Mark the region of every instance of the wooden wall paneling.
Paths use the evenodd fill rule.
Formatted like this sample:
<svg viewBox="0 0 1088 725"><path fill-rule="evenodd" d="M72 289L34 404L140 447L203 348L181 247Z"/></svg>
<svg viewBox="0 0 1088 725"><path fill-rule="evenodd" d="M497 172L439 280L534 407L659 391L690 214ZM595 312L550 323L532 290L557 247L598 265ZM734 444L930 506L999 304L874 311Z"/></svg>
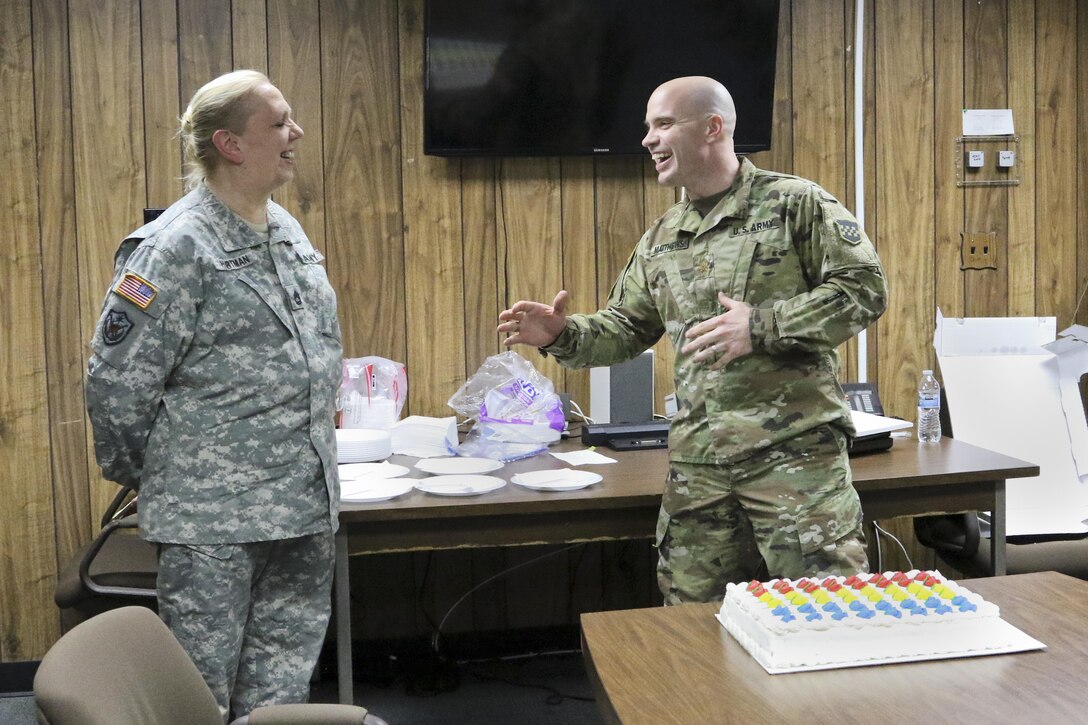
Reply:
<svg viewBox="0 0 1088 725"><path fill-rule="evenodd" d="M1088 143L1081 138L1077 145L1077 182L1076 207L1078 211L1077 220L1077 287L1076 292L1079 308L1072 321L1081 324L1088 320L1088 307L1083 301L1088 285ZM1088 121L1088 3L1079 2L1077 6L1077 128L1084 128Z"/></svg>
<svg viewBox="0 0 1088 725"><path fill-rule="evenodd" d="M268 18L269 73L273 82L281 91L291 106L294 119L303 128L305 135L301 142L293 181L278 191L274 197L300 222L308 237L321 249L326 245L325 214L325 195L323 165L322 62L319 6L309 0L284 0L269 5ZM390 33L395 26L389 22Z"/></svg>
<svg viewBox="0 0 1088 725"><path fill-rule="evenodd" d="M595 160L590 157L570 157L561 159L562 288L569 293L575 311L585 310L598 299L597 281L595 272L597 263L595 221L596 208L595 183ZM589 373L583 370L569 370L562 368L561 377L554 380L560 391L566 393L589 416ZM560 288L545 290L543 301L550 303Z"/></svg>
<svg viewBox="0 0 1088 725"><path fill-rule="evenodd" d="M851 209L854 205L846 196L846 166L852 150L846 148L846 129L850 123L844 85L847 43L852 43L841 4L834 6L822 0L793 0L791 48L807 61L794 67L795 109L793 121L794 157L794 173L817 183ZM840 377L848 381L857 378L856 341L839 346Z"/></svg>
<svg viewBox="0 0 1088 725"><path fill-rule="evenodd" d="M562 191L560 159L556 158L505 158L498 163L498 246L504 249L507 306L520 299L550 302L563 283ZM557 604L552 596L524 597L517 593L534 590L525 581L564 581L567 563L565 555L550 556L532 563L542 552L539 547L517 547L506 550L505 563L511 569L500 584L506 591L508 627L529 626L551 617ZM531 348L522 347L516 350L554 384L563 381L562 371L553 358L542 358Z"/></svg>
<svg viewBox="0 0 1088 725"><path fill-rule="evenodd" d="M180 141L177 136L180 116L189 99L181 99L179 88L178 34L176 4L173 0L141 0L141 37L144 126L143 132L146 180L147 184L145 206L150 207L167 207L182 195L182 155ZM142 222L142 218L132 220L133 229Z"/></svg>
<svg viewBox="0 0 1088 725"><path fill-rule="evenodd" d="M646 208L647 196L642 175L647 163L645 156L601 158L596 160L597 194L596 236L597 274L597 299L593 302L586 300L575 302L575 311L592 311L604 307L612 287L629 260L638 242L649 225L646 221L651 216ZM655 412L664 413L663 396L672 392L671 359L673 355L669 343L659 341L655 346ZM651 217L650 223L665 210L661 210ZM656 201L660 199L656 191L652 198ZM660 384L664 376L668 384Z"/></svg>
<svg viewBox="0 0 1088 725"><path fill-rule="evenodd" d="M172 117L198 86L231 67L270 65L296 108L320 98L317 122L304 119L303 173L318 171L325 199L312 202L324 215L324 230L307 229L327 254L344 313L346 344L404 361L410 367L413 413L446 415L446 399L499 341L492 331L494 312L520 296L552 296L560 283L579 288L574 307L595 309L642 231L672 199L672 190L657 187L644 158L637 171L621 159L577 159L507 164L497 185L494 161L452 161L421 156L423 0L325 0L322 4L148 0L103 4L86 0L9 2L0 75L6 98L33 97L32 116L0 133L4 153L20 153L32 122L37 162L16 160L1 192L19 200L0 204L1 219L15 240L1 260L5 292L44 299L40 322L9 306L0 364L14 383L0 395L4 426L20 426L17 440L42 454L6 456L6 469L48 459L52 463L35 492L55 481L53 517L44 510L31 532L22 513L0 513L4 544L58 552L33 567L32 586L51 587L55 568L89 534L114 487L100 482L78 396L63 393L78 384L120 236L139 223L142 206L168 204L177 195ZM991 297L983 306L1012 314L1054 315L1068 325L1088 274L1088 148L1078 138L1077 127L1088 115L1088 5L1058 0L1005 0L997 4L885 1L866 4L866 222L891 278L892 306L871 335L870 361L890 413L912 418L916 370L932 362L930 343L935 306L950 316L965 314L964 273L958 269L965 193L954 185L953 139L960 134L960 109L977 99L997 98L1013 109L1020 140L1019 186L1008 189L1008 207L980 205L972 212L976 224L1007 223L1006 302ZM794 143L794 124L817 113L802 96L816 19L811 0L781 2L774 149L752 158L760 166L786 172L826 151ZM357 581L371 638L421 627L414 604L424 553L353 559L385 563ZM591 580L602 580L602 605L625 606L640 575L610 550L633 547L653 576L649 542L598 546L599 555L570 552L546 576L574 588L567 614L592 604ZM473 627L506 627L506 601L519 592L497 581L472 595ZM5 593L0 659L10 659L45 631L37 615L12 619ZM526 559L487 548L470 554L473 582ZM375 291L346 276L362 263L380 267L386 307L374 306ZM515 196L522 208L542 187L545 229L502 206ZM514 611L514 622L560 618L561 599ZM28 405L18 374L49 375L41 404ZM448 582L423 602L437 609L466 586L446 574ZM826 11L851 33L853 1L842 0ZM33 38L34 84L24 93L26 50L25 34ZM838 81L850 108L850 54L846 51ZM547 373L575 391L585 378L553 368ZM970 95L964 103L964 47L971 47ZM281 48L275 64L267 62L266 28ZM6 594L16 570L10 562L0 569ZM999 58L998 78L982 78L991 57ZM849 112L837 134L849 145ZM964 30L964 16L980 19L976 30ZM552 260L526 271L534 255ZM512 236L502 223L523 225ZM846 160L846 190L854 182ZM48 601L38 608L56 619Z"/></svg>
<svg viewBox="0 0 1088 725"><path fill-rule="evenodd" d="M79 277L83 339L89 341L113 272L113 256L122 237L141 223L146 196L144 143L143 90L140 65L131 59L141 57L139 6L115 2L107 5L88 0L71 0L69 5L72 118L76 223L76 239L79 246ZM103 484L92 454L88 458L91 473L91 514L95 524L117 488L112 484Z"/></svg>
<svg viewBox="0 0 1088 725"><path fill-rule="evenodd" d="M1007 18L1008 36L1008 103L1013 113L1015 128L1020 140L1016 169L1020 184L1008 188L1007 291L1007 313L1011 316L1033 316L1036 309L1035 295L1036 235L1034 152L1035 140L1035 6L1034 0L1008 0Z"/></svg>
<svg viewBox="0 0 1088 725"><path fill-rule="evenodd" d="M87 355L81 328L80 287L78 283L79 253L76 237L70 73L68 58L68 29L67 4L62 0L43 0L32 4L35 138L37 143L37 185L41 255L41 278L45 327L44 348L48 381L48 420L57 566L63 566L91 536L93 515L90 510L87 439L83 398L83 373ZM7 229L15 228L15 224L4 224Z"/></svg>
<svg viewBox="0 0 1088 725"><path fill-rule="evenodd" d="M1037 314L1057 317L1059 331L1070 323L1078 294L1076 263L1077 216L1074 211L1076 203L1077 120L1076 79L1070 71L1070 61L1076 57L1077 11L1072 4L1058 0L1039 0L1036 5L1036 172Z"/></svg>
<svg viewBox="0 0 1088 725"><path fill-rule="evenodd" d="M585 300L575 304L579 310L590 311L604 306L612 286L625 267L632 253L645 230L644 220L647 214L644 208L644 197L639 187L645 162L644 157L610 157L596 159L597 188L597 280L598 298L594 301Z"/></svg>
<svg viewBox="0 0 1088 725"><path fill-rule="evenodd" d="M267 0L230 0L233 65L235 69L252 69L268 74L267 29L268 18L267 7Z"/></svg>
<svg viewBox="0 0 1088 725"><path fill-rule="evenodd" d="M852 206L846 195L846 166L848 150L845 144L846 129L851 121L847 116L847 101L843 85L847 43L852 43L840 4L831 6L824 0L793 0L792 37L793 52L805 58L805 62L793 68L793 78L795 111L793 121L794 159L794 173L817 183L837 198Z"/></svg>
<svg viewBox="0 0 1088 725"><path fill-rule="evenodd" d="M410 407L413 414L444 416L450 412L446 402L465 380L464 266L463 257L459 163L447 159L425 156L422 151L423 0L407 0L399 4L400 112L401 117L403 222L404 229L407 356Z"/></svg>
<svg viewBox="0 0 1088 725"><path fill-rule="evenodd" d="M500 284L500 271L498 253L495 168L495 159L473 159L461 159L462 221L461 234L466 283L464 291L466 349L465 372L466 378L472 375L487 358L506 349L500 342L504 336L497 333L498 313L505 308L505 290Z"/></svg>
<svg viewBox="0 0 1088 725"><path fill-rule="evenodd" d="M877 171L879 160L874 132L876 121L875 100L876 96L875 29L875 0L867 0L864 12L863 50L864 54L862 71L863 77L863 99L864 111L862 120L864 131L863 145L864 181L865 185L864 196L864 225L880 256L886 242L878 237L880 211L878 202ZM878 321L868 329L867 340L868 380L883 385L880 364L880 349L882 322ZM851 73L851 94L853 94L853 77ZM857 171L851 166L851 172L855 174L855 184ZM897 293L890 289L889 294Z"/></svg>
<svg viewBox="0 0 1088 725"><path fill-rule="evenodd" d="M397 19L395 3L366 3L340 1L321 4L323 157L326 234L324 245L330 277L338 295L339 313L347 357L376 355L407 364L404 245L402 219L400 86L397 59ZM304 153L316 156L318 151L309 132L302 143L310 148ZM409 368L409 395L417 379Z"/></svg>
<svg viewBox="0 0 1088 725"><path fill-rule="evenodd" d="M793 5L792 0L781 0L779 14L772 138L770 150L750 155L752 162L758 167L783 173L794 173L794 158L793 119L794 113L793 76L792 9ZM745 108L737 108L738 116L745 113Z"/></svg>
<svg viewBox="0 0 1088 725"><path fill-rule="evenodd" d="M965 274L961 269L962 233L964 229L964 201L965 189L957 186L956 177L957 150L955 140L962 135L962 110L968 104L964 96L964 14L963 3L934 3L934 144L933 151L935 168L933 205L935 221L935 301L945 317L965 317ZM909 286L899 291L909 294ZM929 362L936 363L935 356Z"/></svg>
<svg viewBox="0 0 1088 725"><path fill-rule="evenodd" d="M843 124L841 131L843 147L841 160L843 179L843 191L839 198L857 217L859 213L855 199L855 187L856 181L854 151L854 111L855 39L855 6L848 0L843 0L843 45L841 73L838 80L841 88ZM840 363L839 379L843 381L856 381L860 379L859 362L858 358L859 354L860 337L854 337L839 347ZM866 350L869 351L868 339L874 337L874 330L870 329L866 333ZM865 222L861 219L862 226L866 229Z"/></svg>
<svg viewBox="0 0 1088 725"><path fill-rule="evenodd" d="M519 299L550 302L563 283L563 258L561 178L560 159L552 158L506 158L499 161L497 214L498 246L504 249L507 307ZM516 352L525 357L545 376L554 382L563 380L561 369L552 357L542 358L532 348L520 347Z"/></svg>
<svg viewBox="0 0 1088 725"><path fill-rule="evenodd" d="M179 60L179 80L180 96L184 104L188 103L195 91L209 81L233 69L231 26L231 4L216 0L177 0L177 8Z"/></svg>
<svg viewBox="0 0 1088 725"><path fill-rule="evenodd" d="M879 357L883 387L880 394L889 414L912 419L917 375L922 368L931 366L930 344L935 318L933 271L934 248L933 161L931 154L912 152L933 147L933 17L930 8L905 1L879 3L875 16L876 108L877 117L873 131L878 148L877 172L879 217L878 237L890 241L880 248L891 289L901 291L892 295L881 325ZM917 30L909 34L901 32L906 26Z"/></svg>
<svg viewBox="0 0 1088 725"><path fill-rule="evenodd" d="M0 496L4 502L0 515L0 626L0 657L4 660L33 660L44 654L58 632L58 622L51 599L54 582L53 571L57 555L54 539L53 496L50 476L47 361L42 344L47 332L42 306L53 302L43 298L40 239L34 107L34 58L30 3L22 2L8 7L0 32L0 91L4 98L28 101L8 104L7 116L0 132L0 162L5 170L4 184L0 185L0 208L7 238L0 254L0 284L6 301L0 308L0 370L5 383L0 389Z"/></svg>
<svg viewBox="0 0 1088 725"><path fill-rule="evenodd" d="M965 108L1008 108L1007 79L1008 58L1006 28L1006 3L1001 0L985 3L964 3L964 36L966 47L964 72ZM1006 248L1008 238L1007 187L978 186L965 188L964 230L968 232L986 232L994 234L995 268L965 270L966 315L971 316L1005 316L1007 307L1008 269ZM986 164L991 167L996 164L996 153L990 148L985 148Z"/></svg>
<svg viewBox="0 0 1088 725"><path fill-rule="evenodd" d="M659 184L648 153L640 163L643 216L642 223L643 230L647 229L662 215L678 201L679 193L676 188ZM671 340L664 334L654 347L654 412L664 416L665 410L664 397L675 392L674 370L675 352Z"/></svg>
<svg viewBox="0 0 1088 725"><path fill-rule="evenodd" d="M568 290L575 310L587 310L598 298L597 281L595 161L592 157L567 157L560 160L561 180L562 288ZM564 580L566 604L571 612L585 611L599 596L603 566L601 545L585 544L572 550L563 557L567 567ZM590 415L589 374L587 370L570 370L563 368L559 379L555 381L559 390L566 393L585 415ZM557 289L545 292L546 301L550 302ZM575 435L580 434L580 428L574 427Z"/></svg>

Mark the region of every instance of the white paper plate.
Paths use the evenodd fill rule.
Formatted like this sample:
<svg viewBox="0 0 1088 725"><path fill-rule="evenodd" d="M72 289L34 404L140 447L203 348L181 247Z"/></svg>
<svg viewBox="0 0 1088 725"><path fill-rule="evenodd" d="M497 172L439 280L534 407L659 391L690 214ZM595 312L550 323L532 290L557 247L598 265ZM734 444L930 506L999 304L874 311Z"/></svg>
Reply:
<svg viewBox="0 0 1088 725"><path fill-rule="evenodd" d="M526 488L543 491L572 491L587 487L602 480L602 475L593 472L574 470L568 468L525 472L516 474L509 480L513 483Z"/></svg>
<svg viewBox="0 0 1088 725"><path fill-rule="evenodd" d="M506 480L494 476L474 475L439 475L419 480L416 484L416 488L430 494L450 496L473 496L496 490L506 485Z"/></svg>
<svg viewBox="0 0 1088 725"><path fill-rule="evenodd" d="M341 501L351 503L361 503L382 501L397 497L409 492L415 487L416 479L404 478L386 478L382 479L370 479L359 481L346 481L341 483Z"/></svg>
<svg viewBox="0 0 1088 725"><path fill-rule="evenodd" d="M487 473L496 470L504 465L501 461L485 458L463 457L446 457L425 459L416 463L416 468L431 474L454 475L477 474Z"/></svg>
<svg viewBox="0 0 1088 725"><path fill-rule="evenodd" d="M393 478L402 476L410 471L407 467L383 461L384 462L369 462L342 464L338 465L339 474L341 481L367 478Z"/></svg>

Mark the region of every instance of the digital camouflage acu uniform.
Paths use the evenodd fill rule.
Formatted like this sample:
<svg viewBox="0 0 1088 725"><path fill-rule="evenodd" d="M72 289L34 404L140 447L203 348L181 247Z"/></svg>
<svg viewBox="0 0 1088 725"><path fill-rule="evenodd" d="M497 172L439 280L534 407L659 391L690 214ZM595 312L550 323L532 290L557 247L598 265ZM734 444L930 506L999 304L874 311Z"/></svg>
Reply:
<svg viewBox="0 0 1088 725"><path fill-rule="evenodd" d="M736 180L705 218L687 201L673 206L645 233L612 290L606 308L591 315L570 315L563 333L546 350L568 367L610 365L636 356L666 333L675 348L675 380L678 411L670 427L671 470L658 525L659 579L667 602L716 599L723 595L725 583L754 575L763 560L772 576L867 570L859 501L852 487L845 439L855 431L838 380L835 348L877 319L886 306L886 283L875 250L853 216L820 186L800 178L760 170L744 158ZM689 327L723 313L718 292L751 305L752 352L715 372L680 351Z"/></svg>
<svg viewBox="0 0 1088 725"><path fill-rule="evenodd" d="M125 240L117 253L115 275L91 344L87 396L98 461L106 478L139 488L139 524L143 538L160 543L159 597L161 614L203 672L225 713L237 674L235 710L246 712L263 701L303 701L327 625L339 497L334 414L342 353L335 295L317 253L296 221L281 206L268 202L268 235L251 228L202 185ZM257 641L264 641L264 651L252 650Z"/></svg>

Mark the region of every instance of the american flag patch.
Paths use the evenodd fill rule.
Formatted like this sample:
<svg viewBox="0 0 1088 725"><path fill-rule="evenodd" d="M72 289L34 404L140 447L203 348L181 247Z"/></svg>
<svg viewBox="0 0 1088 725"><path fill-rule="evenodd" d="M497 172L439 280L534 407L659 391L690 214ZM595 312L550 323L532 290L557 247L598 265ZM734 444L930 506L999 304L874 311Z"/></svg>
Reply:
<svg viewBox="0 0 1088 725"><path fill-rule="evenodd" d="M157 289L151 284L136 274L126 273L114 288L114 292L130 301L142 309L147 309L157 294Z"/></svg>

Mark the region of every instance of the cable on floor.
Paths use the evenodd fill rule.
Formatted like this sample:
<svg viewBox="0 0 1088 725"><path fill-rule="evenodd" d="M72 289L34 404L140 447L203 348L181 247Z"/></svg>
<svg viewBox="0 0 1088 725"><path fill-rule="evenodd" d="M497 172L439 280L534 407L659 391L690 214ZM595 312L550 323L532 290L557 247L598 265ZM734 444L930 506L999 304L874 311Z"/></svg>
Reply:
<svg viewBox="0 0 1088 725"><path fill-rule="evenodd" d="M590 696L574 695L562 692L551 686L537 683L525 682L518 681L497 675L483 673L475 670L471 665L478 665L487 662L503 662L515 659L522 659L553 655L572 654L580 654L580 652L572 650L561 651L523 655L485 660L466 661L466 665L470 674L479 681L486 682L497 682L516 687L528 689L536 689L548 693L545 699L545 703L553 706L558 705L567 700L583 702L595 702L597 698Z"/></svg>

